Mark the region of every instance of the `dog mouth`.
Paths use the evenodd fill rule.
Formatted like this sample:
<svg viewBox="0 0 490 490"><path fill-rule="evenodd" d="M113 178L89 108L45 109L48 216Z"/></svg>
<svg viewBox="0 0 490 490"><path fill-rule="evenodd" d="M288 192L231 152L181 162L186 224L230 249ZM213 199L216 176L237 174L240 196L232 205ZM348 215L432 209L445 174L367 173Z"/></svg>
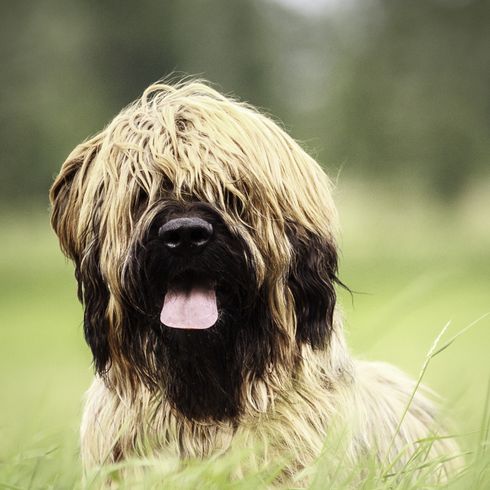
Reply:
<svg viewBox="0 0 490 490"><path fill-rule="evenodd" d="M216 284L212 281L202 279L189 274L187 274L169 283L164 295L163 304L160 315L160 322L167 327L178 329L193 330L202 330L210 328L217 322L219 314L216 293Z"/></svg>

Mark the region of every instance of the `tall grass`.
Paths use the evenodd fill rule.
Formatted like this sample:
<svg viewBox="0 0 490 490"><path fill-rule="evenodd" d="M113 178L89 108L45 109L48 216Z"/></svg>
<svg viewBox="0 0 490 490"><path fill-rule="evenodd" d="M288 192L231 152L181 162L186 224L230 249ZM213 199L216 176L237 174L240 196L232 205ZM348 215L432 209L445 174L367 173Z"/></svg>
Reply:
<svg viewBox="0 0 490 490"><path fill-rule="evenodd" d="M354 488L367 490L424 489L441 488L483 490L490 488L490 455L488 451L490 426L489 389L483 411L480 429L477 433L472 447L465 451L465 462L458 473L451 475L447 481L437 482L436 475L440 473L440 464L445 460L439 459L434 460L427 458L431 447L437 437L420 440L407 463L396 471L391 471L392 464L384 465L373 456L367 455L354 468L344 463L341 443L328 442L318 460L286 482L281 479L281 460L254 472L237 477L240 467L245 466L251 451L235 451L220 457L214 457L204 461L190 461L183 463L172 457L161 459L139 459L95 469L82 484L79 469L79 462L73 447L62 445L51 445L46 441L39 441L37 446L2 461L0 488L13 489L50 488L99 488L110 481L120 489L140 489L162 488L179 490L208 489L241 490L277 487L284 488L306 488L310 490L345 490ZM121 472L129 469L133 473L141 473L138 478L121 478Z"/></svg>

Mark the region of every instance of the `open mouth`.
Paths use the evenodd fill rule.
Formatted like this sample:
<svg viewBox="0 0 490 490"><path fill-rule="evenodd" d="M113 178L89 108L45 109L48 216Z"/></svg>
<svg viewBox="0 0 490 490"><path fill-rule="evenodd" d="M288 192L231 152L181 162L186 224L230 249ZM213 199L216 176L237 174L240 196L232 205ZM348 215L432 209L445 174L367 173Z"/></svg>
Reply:
<svg viewBox="0 0 490 490"><path fill-rule="evenodd" d="M172 282L168 287L164 297L160 318L161 323L167 327L181 329L197 329L199 330L211 328L218 320L218 310L216 294L216 287L214 283L190 276L186 276Z"/></svg>

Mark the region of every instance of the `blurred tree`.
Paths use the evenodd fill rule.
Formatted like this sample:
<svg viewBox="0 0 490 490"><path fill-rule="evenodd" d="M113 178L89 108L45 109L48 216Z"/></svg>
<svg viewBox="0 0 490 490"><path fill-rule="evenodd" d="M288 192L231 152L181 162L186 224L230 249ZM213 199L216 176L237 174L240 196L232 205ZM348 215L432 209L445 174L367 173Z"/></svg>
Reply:
<svg viewBox="0 0 490 490"><path fill-rule="evenodd" d="M336 160L346 162L345 171L347 175L359 172L379 178L401 175L405 178L416 177L425 182L445 198L454 198L468 181L489 170L490 144L488 133L490 126L490 4L484 0L465 1L435 0L380 0L365 3L335 26L343 34L334 65L326 87L330 94L324 97L325 104L317 116L317 123L323 126L328 137L324 158L328 161Z"/></svg>
<svg viewBox="0 0 490 490"><path fill-rule="evenodd" d="M16 205L23 200L45 199L53 176L69 151L79 142L96 131L118 111L134 99L152 82L176 72L175 78L188 74L197 74L219 84L223 90L234 93L259 105L267 105L268 44L258 4L245 0L200 0L155 2L151 1L109 0L105 2L89 1L85 2L63 1L1 3L0 10L2 41L0 60L4 68L0 85L3 103L1 121L0 145L2 152L0 172L1 200Z"/></svg>
<svg viewBox="0 0 490 490"><path fill-rule="evenodd" d="M0 3L0 46L2 110L0 114L0 201L18 206L19 202L46 198L51 179L72 147L104 125L118 110L139 95L148 84L171 73L196 74L212 81L224 90L260 106L283 119L289 131L320 151L318 157L329 167L344 164L344 176L361 175L363 179L412 178L426 182L446 198L455 197L469 180L488 175L490 150L488 132L490 125L490 6L487 0L368 0L339 3L337 9L315 10L286 8L281 0L140 0L74 1L49 0Z"/></svg>

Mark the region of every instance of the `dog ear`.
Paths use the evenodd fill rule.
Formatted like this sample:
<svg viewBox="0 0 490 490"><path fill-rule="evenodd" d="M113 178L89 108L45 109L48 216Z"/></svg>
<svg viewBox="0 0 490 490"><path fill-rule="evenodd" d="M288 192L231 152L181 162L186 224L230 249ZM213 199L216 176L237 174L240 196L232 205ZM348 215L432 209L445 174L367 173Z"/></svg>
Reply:
<svg viewBox="0 0 490 490"><path fill-rule="evenodd" d="M90 140L77 146L65 161L50 190L50 199L52 207L51 224L59 239L62 251L75 262L75 274L78 284L78 297L84 307L84 332L86 340L92 350L95 367L98 373L103 373L107 368L109 360L108 325L106 314L110 293L100 271L99 258L99 244L96 236L87 241L87 236L79 232L79 218L83 197L84 176L99 151L101 135L100 134ZM97 223L90 222L91 229L97 229ZM94 221L98 213L94 213L89 220ZM94 209L98 203L93 203Z"/></svg>
<svg viewBox="0 0 490 490"><path fill-rule="evenodd" d="M90 140L77 146L71 153L63 164L60 171L51 188L49 194L51 205L51 224L59 239L61 248L68 257L75 260L81 247L79 237L77 237L79 213L83 198L82 193L83 176L99 151L100 134Z"/></svg>
<svg viewBox="0 0 490 490"><path fill-rule="evenodd" d="M307 343L314 348L324 347L328 342L333 326L333 317L336 300L335 284L337 280L337 252L334 243L328 239L293 225L289 225L287 232L293 251L293 257L288 279L289 287L294 298L297 323L296 338L298 344Z"/></svg>
<svg viewBox="0 0 490 490"><path fill-rule="evenodd" d="M75 274L78 284L78 297L84 307L84 332L85 338L92 352L94 365L96 372L102 375L106 372L109 366L110 359L109 338L109 322L107 316L107 309L110 297L110 293L101 273L99 264L100 260L100 256L97 242L93 241L88 250L84 253L84 257L82 261L75 260Z"/></svg>

